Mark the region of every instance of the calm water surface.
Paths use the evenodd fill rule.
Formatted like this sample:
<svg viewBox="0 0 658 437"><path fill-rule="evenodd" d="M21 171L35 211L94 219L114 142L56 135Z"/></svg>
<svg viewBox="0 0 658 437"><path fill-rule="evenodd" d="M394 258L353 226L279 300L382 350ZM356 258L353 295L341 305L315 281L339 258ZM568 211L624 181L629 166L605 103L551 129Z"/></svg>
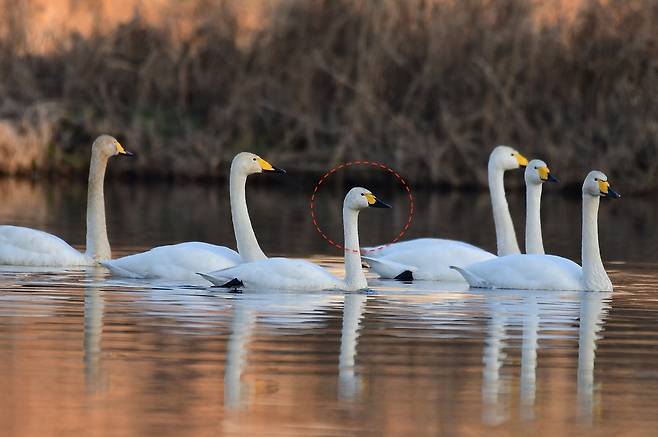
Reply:
<svg viewBox="0 0 658 437"><path fill-rule="evenodd" d="M297 293L266 290L233 294L197 284L179 284L111 279L103 269L44 271L5 267L0 270L0 425L3 435L395 435L651 435L655 435L658 422L658 213L653 197L629 198L601 204L601 244L615 288L614 293L474 291L461 284L401 283L368 277L373 289L369 294L328 292ZM116 257L158 244L199 239L234 246L225 186L143 185L112 181L106 191L110 237ZM256 232L266 253L307 257L342 275L341 253L324 242L313 229L308 213L309 193L268 186L249 187L249 204ZM84 246L85 185L76 183L35 183L5 180L0 181L0 221L52 231L78 247ZM438 235L466 240L490 249L495 247L487 195L416 192L416 212L409 236ZM579 259L580 199L548 192L544 199L544 235L547 251ZM392 238L407 220L408 203L398 186L382 186L377 192L396 206L392 211L365 211L361 216L362 244L373 244ZM323 230L340 241L340 204L345 190L329 187L316 207ZM523 197L510 196L518 233L522 240Z"/></svg>

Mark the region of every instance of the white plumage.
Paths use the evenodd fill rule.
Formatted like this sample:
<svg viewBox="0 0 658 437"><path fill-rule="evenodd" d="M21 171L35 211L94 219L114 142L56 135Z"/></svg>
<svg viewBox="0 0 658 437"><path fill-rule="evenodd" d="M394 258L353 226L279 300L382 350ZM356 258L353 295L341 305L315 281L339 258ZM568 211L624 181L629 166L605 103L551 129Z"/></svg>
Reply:
<svg viewBox="0 0 658 437"><path fill-rule="evenodd" d="M450 268L450 266L463 266L495 257L494 254L467 243L458 241L434 238L422 238L395 243L381 249L368 248L364 257L372 270L379 274L382 278L401 278L406 274L405 280L412 274L414 280L428 280L461 281L462 277ZM496 146L489 157L488 174L499 256L520 253L504 190L504 172L518 168L527 164L527 159L517 151L507 146Z"/></svg>
<svg viewBox="0 0 658 437"><path fill-rule="evenodd" d="M256 155L248 152L241 152L232 160L229 185L231 209L234 231L239 252L226 247L200 242L189 242L157 247L145 252L131 255L114 260L108 260L101 263L115 276L139 279L164 279L176 281L189 281L200 280L196 272L219 270L234 266L242 262L249 262L267 258L258 244L247 209L245 186L248 175L266 172L283 172Z"/></svg>
<svg viewBox="0 0 658 437"><path fill-rule="evenodd" d="M343 214L345 265L345 279L339 279L315 264L302 260L282 258L271 258L238 265L230 268L208 273L198 273L204 278L218 286L231 286L256 289L312 290L359 290L367 287L367 282L361 266L360 248L358 234L358 216L360 210L370 207L389 207L374 196L370 191L356 186L348 192L343 203Z"/></svg>
<svg viewBox="0 0 658 437"><path fill-rule="evenodd" d="M599 250L597 217L600 197L618 198L620 196L610 188L606 174L593 170L587 175L582 188L583 205L582 220L582 257L583 267L565 258L549 255L515 255L498 258L462 267L454 265L471 287L486 288L534 289L551 290L612 291L612 284L604 268Z"/></svg>
<svg viewBox="0 0 658 437"><path fill-rule="evenodd" d="M83 255L58 237L45 232L29 228L8 225L0 226L0 265L28 266L37 267L62 267L95 265L99 262L111 258L111 252L106 229L103 184L107 163L110 157L120 155L129 156L133 154L126 151L116 139L107 135L102 135L95 140L92 147L88 189L86 251Z"/></svg>

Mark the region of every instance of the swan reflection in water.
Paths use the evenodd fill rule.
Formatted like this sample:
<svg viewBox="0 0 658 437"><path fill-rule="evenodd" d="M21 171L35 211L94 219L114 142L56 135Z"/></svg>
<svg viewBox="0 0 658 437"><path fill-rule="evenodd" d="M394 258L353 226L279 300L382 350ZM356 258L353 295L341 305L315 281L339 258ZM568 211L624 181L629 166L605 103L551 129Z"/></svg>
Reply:
<svg viewBox="0 0 658 437"><path fill-rule="evenodd" d="M612 292L581 292L580 299L581 303L580 310L579 341L577 386L578 408L579 418L584 421L591 422L593 416L595 387L594 382L594 373L596 341L602 337L598 334L603 328L605 320L611 306Z"/></svg>
<svg viewBox="0 0 658 437"><path fill-rule="evenodd" d="M84 292L83 341L85 384L88 392L93 393L103 389L104 383L102 364L102 342L104 310L105 304L104 292L98 284L105 278L102 269L92 267L87 269L85 273L85 279L89 283L85 285Z"/></svg>
<svg viewBox="0 0 658 437"><path fill-rule="evenodd" d="M341 300L341 295L319 294L307 294L276 292L268 296L245 293L234 295L233 316L227 348L224 376L224 401L226 407L236 409L246 407L249 400L250 386L244 382L242 377L248 361L248 348L258 322L266 325L287 327L304 325L304 329L308 329L310 323L323 321L313 312L335 305L337 300ZM358 400L362 392L361 377L355 373L355 361L359 335L359 329L366 309L367 293L354 292L344 294L343 317L340 342L340 351L338 367L338 399L343 400Z"/></svg>
<svg viewBox="0 0 658 437"><path fill-rule="evenodd" d="M483 402L483 423L490 425L500 424L508 420L509 400L509 379L500 374L507 357L506 350L510 337L508 330L516 325L522 325L521 363L519 391L520 403L519 415L522 420L533 420L535 415L537 353L542 326L548 323L569 324L579 321L577 386L579 414L581 420L590 422L593 414L595 389L594 380L594 367L596 344L610 306L611 292L567 292L561 293L540 291L534 292L490 291L484 294L490 314L483 356L482 398ZM578 313L570 306L563 305L570 299L578 298Z"/></svg>
<svg viewBox="0 0 658 437"><path fill-rule="evenodd" d="M361 377L355 373L355 361L359 337L359 328L365 312L367 301L367 294L360 292L346 293L344 300L342 328L341 330L340 349L338 372L338 398L341 400L359 400L362 392L362 388Z"/></svg>
<svg viewBox="0 0 658 437"><path fill-rule="evenodd" d="M279 328L302 327L309 330L314 324L321 325L325 321L316 313L324 308L330 308L340 296L324 293L304 293L273 290L258 290L260 291L234 294L232 299L233 315L227 347L224 375L224 401L227 408L239 409L247 406L250 398L250 386L244 382L242 376L248 362L248 356L249 344L256 330L257 325L275 329Z"/></svg>

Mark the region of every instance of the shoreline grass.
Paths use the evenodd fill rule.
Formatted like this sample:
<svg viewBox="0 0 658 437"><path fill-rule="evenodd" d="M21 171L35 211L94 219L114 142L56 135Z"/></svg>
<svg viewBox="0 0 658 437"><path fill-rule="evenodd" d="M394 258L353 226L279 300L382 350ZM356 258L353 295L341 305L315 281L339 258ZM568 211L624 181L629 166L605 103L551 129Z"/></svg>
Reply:
<svg viewBox="0 0 658 437"><path fill-rule="evenodd" d="M485 186L487 154L495 144L510 144L529 156L543 158L566 185L579 184L587 170L597 167L636 191L658 189L658 0L585 0L573 17L537 21L536 4L528 0L387 0L279 1L268 21L246 41L233 12L221 1L208 0L187 19L190 28L183 35L165 26L148 23L139 16L107 32L65 36L47 53L29 53L20 37L18 18L6 15L0 29L0 172L5 174L86 173L89 145L97 134L110 132L139 154L134 164L113 170L136 177L214 179L238 150L250 150L294 171L321 172L343 161L366 159L384 162L398 170L413 184L459 187Z"/></svg>

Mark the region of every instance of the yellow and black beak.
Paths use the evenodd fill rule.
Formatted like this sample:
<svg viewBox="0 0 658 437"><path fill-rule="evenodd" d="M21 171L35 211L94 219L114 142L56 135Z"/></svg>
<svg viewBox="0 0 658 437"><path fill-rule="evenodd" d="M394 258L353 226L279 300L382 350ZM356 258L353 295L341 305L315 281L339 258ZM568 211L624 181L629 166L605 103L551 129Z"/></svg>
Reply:
<svg viewBox="0 0 658 437"><path fill-rule="evenodd" d="M391 208L391 205L388 204L379 200L376 196L371 193L367 193L363 195L366 197L368 204L369 207L378 208Z"/></svg>
<svg viewBox="0 0 658 437"><path fill-rule="evenodd" d="M539 175L542 182L555 182L555 183L559 182L558 179L553 176L550 172L549 168L547 167L542 167L538 169Z"/></svg>
<svg viewBox="0 0 658 437"><path fill-rule="evenodd" d="M121 144L117 142L116 145L117 152L119 155L128 156L133 156L133 153L126 150L125 149Z"/></svg>
<svg viewBox="0 0 658 437"><path fill-rule="evenodd" d="M621 198L621 195L610 188L610 185L608 181L600 181L599 179L598 183L601 197L614 198Z"/></svg>
<svg viewBox="0 0 658 437"><path fill-rule="evenodd" d="M265 160L261 158L257 158L257 162L258 162L263 172L271 172L275 173L284 174L286 173L286 171L280 168L275 167Z"/></svg>
<svg viewBox="0 0 658 437"><path fill-rule="evenodd" d="M526 167L528 164L528 159L518 152L515 152L515 157L520 167Z"/></svg>

